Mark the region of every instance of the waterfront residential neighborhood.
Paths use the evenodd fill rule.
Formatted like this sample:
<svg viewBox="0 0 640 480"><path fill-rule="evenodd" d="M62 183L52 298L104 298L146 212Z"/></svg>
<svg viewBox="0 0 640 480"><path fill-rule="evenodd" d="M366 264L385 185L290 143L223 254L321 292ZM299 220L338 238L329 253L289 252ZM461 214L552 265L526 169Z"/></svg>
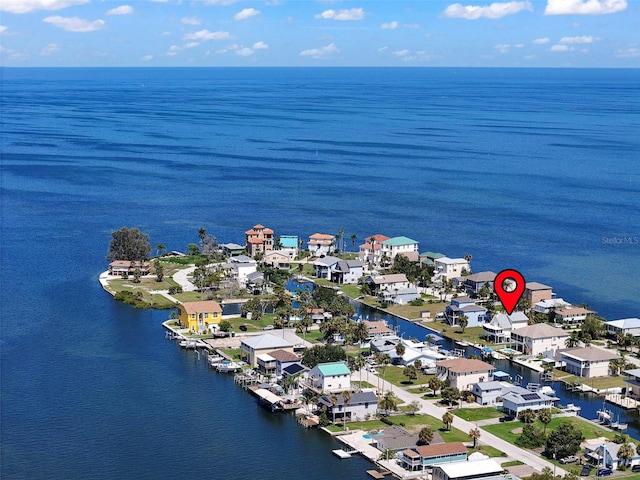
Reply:
<svg viewBox="0 0 640 480"><path fill-rule="evenodd" d="M511 480L597 477L636 478L640 477L640 447L637 422L640 397L640 318L604 319L586 304L573 304L558 297L552 286L528 280L514 311L508 313L496 296L495 271L474 272L472 254L420 252L419 243L408 237L372 233L361 239L341 228L337 234L317 233L305 237L257 224L244 231L244 244L221 243L201 227L197 243L190 244L185 252L167 250L163 244L155 245L155 256L145 233L127 229L129 245L111 241L108 268L100 277L101 286L119 300L139 308L167 308L165 335L187 350L198 352L212 370L233 375L235 383L273 413L293 412L301 428L318 428L342 444L334 453L341 459L360 453L374 464L369 476L442 480ZM561 404L559 388L597 399L603 405L590 419L582 416L580 402ZM407 335L398 327L398 320L423 333ZM523 381L522 368L537 374L538 382ZM620 421L619 409L634 417L635 425Z"/></svg>

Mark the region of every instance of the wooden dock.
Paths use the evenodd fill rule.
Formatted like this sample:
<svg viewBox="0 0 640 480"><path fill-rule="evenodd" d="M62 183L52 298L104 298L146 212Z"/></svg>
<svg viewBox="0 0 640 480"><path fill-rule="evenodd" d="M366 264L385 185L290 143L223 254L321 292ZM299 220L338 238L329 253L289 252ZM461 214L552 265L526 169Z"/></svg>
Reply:
<svg viewBox="0 0 640 480"><path fill-rule="evenodd" d="M640 402L634 399L615 393L617 394L607 394L605 397L606 400L611 403L621 407L625 409L632 409L640 407Z"/></svg>

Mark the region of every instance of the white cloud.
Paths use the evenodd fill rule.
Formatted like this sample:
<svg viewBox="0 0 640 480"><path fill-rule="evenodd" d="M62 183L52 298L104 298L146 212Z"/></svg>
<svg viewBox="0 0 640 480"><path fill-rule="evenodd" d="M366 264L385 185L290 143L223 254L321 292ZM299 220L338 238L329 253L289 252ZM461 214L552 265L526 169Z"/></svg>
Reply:
<svg viewBox="0 0 640 480"><path fill-rule="evenodd" d="M631 47L631 48L619 50L616 52L616 56L622 58L635 58L640 57L640 49L633 47Z"/></svg>
<svg viewBox="0 0 640 480"><path fill-rule="evenodd" d="M144 62L147 62L153 59L154 58L153 55L146 55L140 58L140 60Z"/></svg>
<svg viewBox="0 0 640 480"><path fill-rule="evenodd" d="M473 20L481 18L486 18L495 19L518 13L523 10L533 11L532 3L528 1L514 1L502 3L498 2L494 2L488 6L483 6L469 5L465 6L459 3L453 4L447 7L443 13L446 16L452 18L461 18L469 20Z"/></svg>
<svg viewBox="0 0 640 480"><path fill-rule="evenodd" d="M50 43L43 48L40 53L41 56L48 56L54 53L60 49L58 45L53 43Z"/></svg>
<svg viewBox="0 0 640 480"><path fill-rule="evenodd" d="M525 58L523 59L530 60L535 59L536 57L536 55L527 55L523 57Z"/></svg>
<svg viewBox="0 0 640 480"><path fill-rule="evenodd" d="M517 48L523 48L525 45L522 43L517 43L519 44L515 44L514 47Z"/></svg>
<svg viewBox="0 0 640 480"><path fill-rule="evenodd" d="M310 56L316 59L321 59L326 58L336 53L339 53L340 51L335 44L331 43L331 44L320 48L303 50L300 53L301 56Z"/></svg>
<svg viewBox="0 0 640 480"><path fill-rule="evenodd" d="M244 20L249 18L260 14L260 11L257 10L253 8L246 8L234 15L234 19L238 21Z"/></svg>
<svg viewBox="0 0 640 480"><path fill-rule="evenodd" d="M181 23L183 24L197 26L201 24L202 23L200 19L194 16L195 17L184 17L181 19Z"/></svg>
<svg viewBox="0 0 640 480"><path fill-rule="evenodd" d="M27 13L36 10L58 10L77 5L81 5L89 2L89 0L2 0L0 3L0 10L15 13Z"/></svg>
<svg viewBox="0 0 640 480"><path fill-rule="evenodd" d="M282 0L267 0L265 3L266 6L278 6L283 4L285 2Z"/></svg>
<svg viewBox="0 0 640 480"><path fill-rule="evenodd" d="M397 29L399 24L398 23L397 21L391 21L393 22L385 23L381 24L381 28L384 29Z"/></svg>
<svg viewBox="0 0 640 480"><path fill-rule="evenodd" d="M84 33L99 30L105 27L106 23L100 19L92 22L87 20L76 17L49 16L43 19L43 22L51 24L66 31L73 32Z"/></svg>
<svg viewBox="0 0 640 480"><path fill-rule="evenodd" d="M133 7L132 7L128 5L124 5L111 9L106 12L107 15L128 15L133 13L134 11Z"/></svg>
<svg viewBox="0 0 640 480"><path fill-rule="evenodd" d="M169 49L166 54L168 56L173 56L177 55L177 53L183 49L183 48L177 45L172 45Z"/></svg>
<svg viewBox="0 0 640 480"><path fill-rule="evenodd" d="M393 55L399 57L404 57L410 54L411 53L410 50L406 49L402 49L404 50L401 50L393 52Z"/></svg>
<svg viewBox="0 0 640 480"><path fill-rule="evenodd" d="M551 46L549 50L552 52L565 52L571 50L573 50L573 47L569 47L568 45L564 45L556 44L556 45Z"/></svg>
<svg viewBox="0 0 640 480"><path fill-rule="evenodd" d="M260 50L264 49L265 50L269 48L268 44L265 43L261 41L254 43L254 45L252 47L253 50Z"/></svg>
<svg viewBox="0 0 640 480"><path fill-rule="evenodd" d="M197 42L193 41L195 42L190 42L186 44L185 44L184 48L187 49L194 48L199 45L200 45L200 42Z"/></svg>
<svg viewBox="0 0 640 480"><path fill-rule="evenodd" d="M236 54L242 56L249 56L254 54L254 52L251 48L245 47L236 51Z"/></svg>
<svg viewBox="0 0 640 480"><path fill-rule="evenodd" d="M8 27L4 26L5 25L0 25L0 36L3 36L8 34Z"/></svg>
<svg viewBox="0 0 640 480"><path fill-rule="evenodd" d="M354 8L350 9L343 9L338 11L330 9L325 11L320 14L315 15L315 18L320 19L331 19L340 21L363 20L365 13L363 8Z"/></svg>
<svg viewBox="0 0 640 480"><path fill-rule="evenodd" d="M171 34L171 32L169 31L166 31L162 32L162 35L165 36L170 36Z"/></svg>
<svg viewBox="0 0 640 480"><path fill-rule="evenodd" d="M206 29L205 29L192 33L186 34L183 36L183 40L208 41L213 40L217 41L231 39L232 37L228 32L224 31L220 31L212 32Z"/></svg>
<svg viewBox="0 0 640 480"><path fill-rule="evenodd" d="M588 44L592 43L596 40L598 40L598 39L591 36L577 36L573 37L562 37L559 42L561 44Z"/></svg>
<svg viewBox="0 0 640 480"><path fill-rule="evenodd" d="M388 50L389 47L388 46L385 46L378 48L377 52L383 52L387 50Z"/></svg>
<svg viewBox="0 0 640 480"><path fill-rule="evenodd" d="M547 5L544 14L547 15L597 15L614 13L622 11L627 8L627 0L547 0Z"/></svg>
<svg viewBox="0 0 640 480"><path fill-rule="evenodd" d="M205 4L213 5L217 5L221 6L225 5L229 5L233 4L237 2L237 0L205 0Z"/></svg>
<svg viewBox="0 0 640 480"><path fill-rule="evenodd" d="M539 38L534 40L533 43L539 45L546 44L550 42L550 39L545 37L541 38Z"/></svg>
<svg viewBox="0 0 640 480"><path fill-rule="evenodd" d="M510 45L508 44L499 44L495 45L494 49L496 49L499 53L504 54L508 53L510 49Z"/></svg>

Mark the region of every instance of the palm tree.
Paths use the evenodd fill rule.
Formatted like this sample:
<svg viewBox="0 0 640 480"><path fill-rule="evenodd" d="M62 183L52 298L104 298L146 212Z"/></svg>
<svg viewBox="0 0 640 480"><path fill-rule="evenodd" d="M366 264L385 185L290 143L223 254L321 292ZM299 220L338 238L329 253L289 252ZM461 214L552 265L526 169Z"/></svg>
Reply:
<svg viewBox="0 0 640 480"><path fill-rule="evenodd" d="M547 425L551 422L552 418L552 414L551 409L542 409L538 411L538 418L540 421L544 426L544 434L546 438L546 431Z"/></svg>
<svg viewBox="0 0 640 480"><path fill-rule="evenodd" d="M329 397L329 400L332 406L332 410L333 422L335 425L335 408L338 401L338 399L336 395L335 394L331 394Z"/></svg>
<svg viewBox="0 0 640 480"><path fill-rule="evenodd" d="M478 440L480 438L481 434L481 433L480 429L476 427L477 428L474 428L469 431L469 435L473 440L473 448L476 449Z"/></svg>
<svg viewBox="0 0 640 480"><path fill-rule="evenodd" d="M156 245L156 252L157 256L160 256L162 251L163 252L166 251L166 246L163 244L161 243Z"/></svg>
<svg viewBox="0 0 640 480"><path fill-rule="evenodd" d="M405 354L406 350L404 344L400 343L398 343L395 348L395 351L397 355L401 357Z"/></svg>
<svg viewBox="0 0 640 480"><path fill-rule="evenodd" d="M341 253L343 250L343 243L341 244L344 234L344 227L341 227L339 231L335 236L336 242L336 247Z"/></svg>
<svg viewBox="0 0 640 480"><path fill-rule="evenodd" d="M565 346L568 348L573 348L577 347L580 343L580 332L577 330L575 330L570 333L568 338L565 341Z"/></svg>
<svg viewBox="0 0 640 480"><path fill-rule="evenodd" d="M423 444L428 444L432 441L434 437L434 433L433 429L429 426L425 426L420 430L419 435L419 442Z"/></svg>
<svg viewBox="0 0 640 480"><path fill-rule="evenodd" d="M347 413L346 410L348 406L350 403L352 397L352 393L350 391L346 391L342 393L342 395L344 404L343 419L343 428L346 422L346 417Z"/></svg>
<svg viewBox="0 0 640 480"><path fill-rule="evenodd" d="M425 341L429 347L430 347L433 342L434 344L435 338L433 335L429 334L425 336Z"/></svg>
<svg viewBox="0 0 640 480"><path fill-rule="evenodd" d="M396 405L396 401L395 397L391 391L390 391L385 394L380 402L380 407L384 410L387 415L390 410L396 410L397 406Z"/></svg>
<svg viewBox="0 0 640 480"><path fill-rule="evenodd" d="M440 389L442 385L442 382L435 376L430 379L428 383L428 387L432 390L432 395L434 396L436 395L436 391Z"/></svg>
<svg viewBox="0 0 640 480"><path fill-rule="evenodd" d="M623 459L623 464L626 465L630 459L634 456L634 450L632 444L628 443L621 445L618 451L617 455L619 459Z"/></svg>
<svg viewBox="0 0 640 480"><path fill-rule="evenodd" d="M381 359L382 359L381 365L382 363L383 383L383 393L384 391L385 375L386 371L386 367L391 364L391 359L389 355L387 354L383 354Z"/></svg>
<svg viewBox="0 0 640 480"><path fill-rule="evenodd" d="M518 415L518 420L519 420L524 423L532 423L535 421L536 417L536 413L534 410L530 409L525 409L527 410L522 410Z"/></svg>
<svg viewBox="0 0 640 480"><path fill-rule="evenodd" d="M447 412L442 416L442 420L445 425L447 429L447 431L449 431L454 419L453 415L449 412Z"/></svg>
<svg viewBox="0 0 640 480"><path fill-rule="evenodd" d="M354 367L358 369L359 371L360 378L360 382L362 382L362 370L366 363L365 358L360 355L356 355L353 361Z"/></svg>
<svg viewBox="0 0 640 480"><path fill-rule="evenodd" d="M468 318L465 314L461 314L458 318L458 323L461 328L463 334L469 322Z"/></svg>
<svg viewBox="0 0 640 480"><path fill-rule="evenodd" d="M350 238L352 242L352 250L355 251L355 242L357 237L356 234L352 234L351 233Z"/></svg>

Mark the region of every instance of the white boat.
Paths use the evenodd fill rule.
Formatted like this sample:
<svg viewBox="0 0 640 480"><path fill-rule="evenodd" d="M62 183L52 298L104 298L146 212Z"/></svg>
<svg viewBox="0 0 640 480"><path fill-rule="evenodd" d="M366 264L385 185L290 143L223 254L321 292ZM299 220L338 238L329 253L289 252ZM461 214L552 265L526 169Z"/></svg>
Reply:
<svg viewBox="0 0 640 480"><path fill-rule="evenodd" d="M568 403L564 410L572 412L578 412L582 409L581 408L579 405L577 406L572 403Z"/></svg>
<svg viewBox="0 0 640 480"><path fill-rule="evenodd" d="M218 364L216 368L218 372L226 373L235 372L241 369L243 367L239 363L227 361L223 361Z"/></svg>
<svg viewBox="0 0 640 480"><path fill-rule="evenodd" d="M555 396L556 392L553 388L547 385L540 387L538 390L539 393L549 396Z"/></svg>

